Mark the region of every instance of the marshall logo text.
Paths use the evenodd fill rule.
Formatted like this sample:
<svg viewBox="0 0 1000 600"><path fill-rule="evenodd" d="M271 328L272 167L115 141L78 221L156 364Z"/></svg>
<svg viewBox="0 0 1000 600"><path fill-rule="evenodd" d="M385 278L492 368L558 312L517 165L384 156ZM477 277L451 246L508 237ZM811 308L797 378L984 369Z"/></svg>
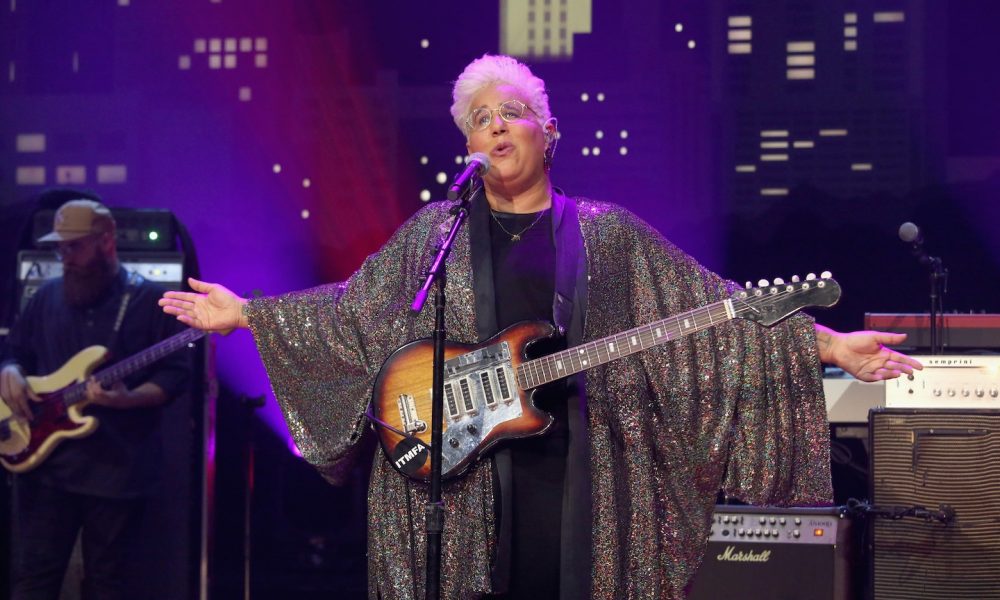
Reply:
<svg viewBox="0 0 1000 600"><path fill-rule="evenodd" d="M753 552L752 550L740 551L736 551L735 546L730 545L720 554L715 558L719 561L740 562L768 562L771 554L771 550L764 550L760 552Z"/></svg>

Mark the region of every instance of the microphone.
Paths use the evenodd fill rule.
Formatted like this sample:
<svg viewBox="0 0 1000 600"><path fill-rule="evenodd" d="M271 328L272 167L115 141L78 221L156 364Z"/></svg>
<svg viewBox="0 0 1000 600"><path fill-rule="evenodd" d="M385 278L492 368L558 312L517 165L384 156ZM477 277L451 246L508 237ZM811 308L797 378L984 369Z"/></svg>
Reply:
<svg viewBox="0 0 1000 600"><path fill-rule="evenodd" d="M923 241L922 233L917 225L911 222L904 222L899 229L899 236L901 240L907 243L913 243L917 245L922 245Z"/></svg>
<svg viewBox="0 0 1000 600"><path fill-rule="evenodd" d="M928 256L923 247L924 240L923 235L919 227L915 224L911 222L905 222L900 227L898 233L901 240L906 243L911 244L911 252L918 260L921 265L932 267L939 259Z"/></svg>
<svg viewBox="0 0 1000 600"><path fill-rule="evenodd" d="M450 200L457 200L464 192L489 171L490 167L490 162L488 156L482 153L477 152L469 156L466 161L467 165L464 171L456 177L448 190L447 197Z"/></svg>

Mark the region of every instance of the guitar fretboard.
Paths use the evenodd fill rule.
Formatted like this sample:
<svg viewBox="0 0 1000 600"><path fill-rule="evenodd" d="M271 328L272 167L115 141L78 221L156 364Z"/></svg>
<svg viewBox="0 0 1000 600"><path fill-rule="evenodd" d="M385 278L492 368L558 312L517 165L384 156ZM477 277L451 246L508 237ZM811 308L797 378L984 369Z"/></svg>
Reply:
<svg viewBox="0 0 1000 600"><path fill-rule="evenodd" d="M523 363L517 368L517 382L524 389L534 388L609 362L734 319L737 315L729 298L706 306L594 341Z"/></svg>
<svg viewBox="0 0 1000 600"><path fill-rule="evenodd" d="M206 332L193 328L189 328L107 368L98 372L93 375L100 384L105 386L120 380L137 371L159 360L189 344L205 336ZM63 400L67 407L85 399L86 395L85 383L80 383L66 389L63 393Z"/></svg>

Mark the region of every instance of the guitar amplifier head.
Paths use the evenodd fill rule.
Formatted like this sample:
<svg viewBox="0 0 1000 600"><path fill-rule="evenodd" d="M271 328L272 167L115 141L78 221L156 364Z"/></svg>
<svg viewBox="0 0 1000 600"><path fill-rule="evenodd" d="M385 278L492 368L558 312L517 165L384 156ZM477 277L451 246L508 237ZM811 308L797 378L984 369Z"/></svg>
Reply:
<svg viewBox="0 0 1000 600"><path fill-rule="evenodd" d="M123 267L130 271L135 271L148 280L156 282L167 289L174 290L181 289L184 279L183 267L184 255L178 252L153 253L149 252L119 252L118 257ZM23 310L27 303L41 285L48 279L62 276L62 264L52 251L40 250L23 250L18 253L18 280L20 284L20 300L17 311Z"/></svg>
<svg viewBox="0 0 1000 600"><path fill-rule="evenodd" d="M939 355L915 356L924 366L923 370L885 382L885 407L890 408L950 409L1000 409L1000 355Z"/></svg>
<svg viewBox="0 0 1000 600"><path fill-rule="evenodd" d="M1000 411L883 409L871 412L870 428L872 501L878 507L921 507L935 512L947 504L954 516L949 522L908 517L897 519L875 518L871 523L871 585L874 600L905 598L917 600L950 600L968 598L1000 600L998 577L1000 570L1000 510Z"/></svg>
<svg viewBox="0 0 1000 600"><path fill-rule="evenodd" d="M171 251L175 249L175 241L177 229L173 215L169 210L160 209L109 208L116 222L116 245L119 250L154 251ZM33 224L33 239L36 240L52 230L55 210L42 210L35 213Z"/></svg>
<svg viewBox="0 0 1000 600"><path fill-rule="evenodd" d="M851 586L852 522L839 507L819 508L769 508L721 505L716 507L706 555L692 585L688 600L717 600L725 598L739 598L745 600L846 600L853 597Z"/></svg>

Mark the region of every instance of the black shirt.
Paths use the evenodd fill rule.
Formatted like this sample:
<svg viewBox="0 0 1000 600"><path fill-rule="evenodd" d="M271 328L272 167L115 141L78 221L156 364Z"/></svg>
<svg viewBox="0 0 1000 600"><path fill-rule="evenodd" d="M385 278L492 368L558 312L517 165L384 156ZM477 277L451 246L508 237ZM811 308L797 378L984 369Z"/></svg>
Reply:
<svg viewBox="0 0 1000 600"><path fill-rule="evenodd" d="M97 417L100 425L89 437L65 440L35 469L20 476L39 478L43 483L72 492L115 498L135 497L149 493L159 478L161 407L119 409L90 405L84 409L84 414ZM18 363L28 375L44 376L56 371L80 350L93 345L108 346L128 280L128 273L122 268L107 291L92 307L72 307L65 302L62 277L45 283L32 298L10 331L7 358ZM121 327L111 348L111 355L96 371L135 354L182 329L176 320L164 314L157 304L164 288L154 283L142 280L133 290ZM157 384L172 398L185 389L190 375L190 353L185 348L124 379L129 390L147 381Z"/></svg>
<svg viewBox="0 0 1000 600"><path fill-rule="evenodd" d="M537 389L534 396L535 404L555 417L555 423L541 436L510 442L513 487L512 494L512 550L509 589L503 598L558 598L559 581L561 517L568 437L566 416L567 388L562 381ZM491 219L491 243L497 325L502 329L522 320L552 320L552 307L555 288L555 247L552 235L551 209L543 213L525 214L494 213ZM559 338L534 345L531 349L532 358L565 348L565 339ZM519 233L519 241L510 239Z"/></svg>

